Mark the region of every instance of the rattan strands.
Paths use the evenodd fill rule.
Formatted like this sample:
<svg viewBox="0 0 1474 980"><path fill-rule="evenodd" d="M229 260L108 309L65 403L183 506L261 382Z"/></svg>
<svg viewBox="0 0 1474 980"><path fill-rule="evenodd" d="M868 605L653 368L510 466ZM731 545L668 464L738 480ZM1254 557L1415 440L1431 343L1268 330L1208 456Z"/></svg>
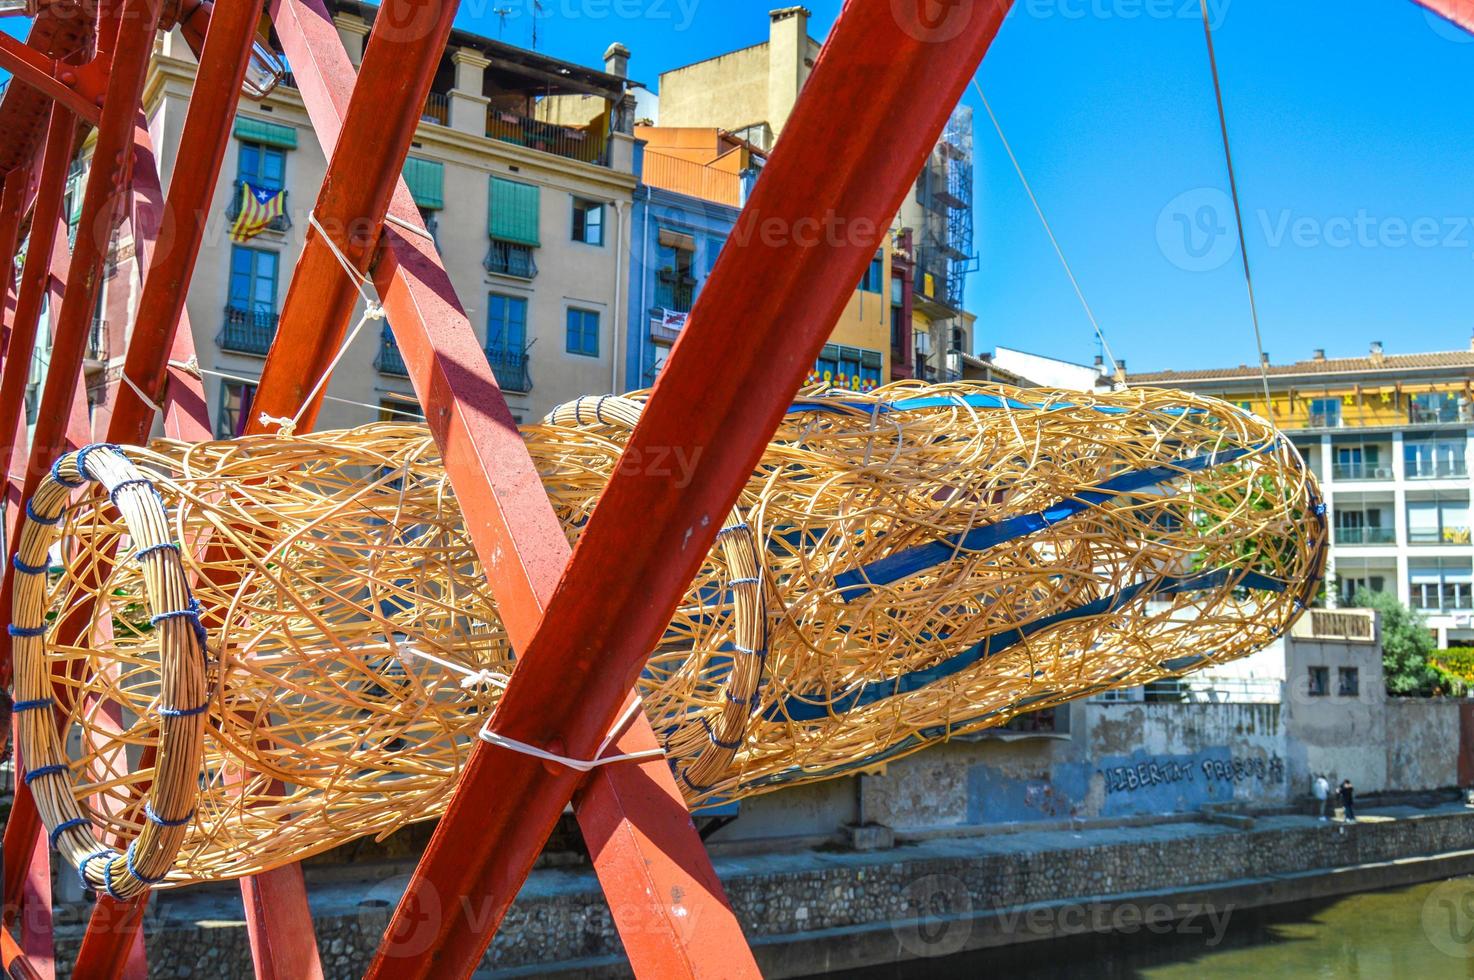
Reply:
<svg viewBox="0 0 1474 980"><path fill-rule="evenodd" d="M904 383L871 393L809 392L789 412L643 672L639 694L681 786L693 804L837 775L1091 693L1141 684L1245 656L1282 634L1316 594L1327 536L1316 484L1292 446L1265 422L1218 400L1150 389L1107 394ZM209 710L197 769L165 773L144 750L158 743L159 664L184 659L160 648L175 632L150 626L150 612L177 599L154 597L148 562L117 560L155 540L101 496L83 496L64 510L65 566L58 575L17 578L17 608L59 620L99 599L108 608L74 646L18 638L17 657L35 691L54 689L61 726L83 729L83 755L70 763L74 804L108 840L125 841L151 830L143 799L166 790L192 800L194 812L169 882L239 877L439 815L477 734L516 666L434 443L424 426L380 424L349 431L126 450L167 504L169 542L204 542L178 553L209 632ZM575 541L617 466L641 466L680 493L696 459L622 457L645 396L579 399L523 432L560 522ZM22 726L25 758L44 760L44 732ZM68 813L42 809L49 828Z"/></svg>

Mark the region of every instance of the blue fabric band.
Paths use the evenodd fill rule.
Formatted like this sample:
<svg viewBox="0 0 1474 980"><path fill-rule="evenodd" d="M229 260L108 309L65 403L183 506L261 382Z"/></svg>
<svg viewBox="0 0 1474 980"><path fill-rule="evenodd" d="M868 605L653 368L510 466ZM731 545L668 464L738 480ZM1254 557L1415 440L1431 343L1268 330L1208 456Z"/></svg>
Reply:
<svg viewBox="0 0 1474 980"><path fill-rule="evenodd" d="M60 485L69 489L77 489L86 485L86 480L73 481L67 480L61 473L60 467L65 457L57 459L52 465L50 472L52 479Z"/></svg>
<svg viewBox="0 0 1474 980"><path fill-rule="evenodd" d="M60 824L50 832L48 836L49 846L55 848L62 834L71 829L85 826L89 824L89 820L84 817L77 817L65 821Z"/></svg>
<svg viewBox="0 0 1474 980"><path fill-rule="evenodd" d="M28 787L34 780L48 776L64 774L69 772L69 766L62 764L51 764L27 771L24 776L24 782Z"/></svg>
<svg viewBox="0 0 1474 980"><path fill-rule="evenodd" d="M89 472L87 461L89 454L101 449L109 449L120 452L120 447L114 444L102 443L95 443L82 448L77 455L77 467L80 474L86 479L96 479L94 475Z"/></svg>
<svg viewBox="0 0 1474 980"><path fill-rule="evenodd" d="M24 574L34 575L45 574L48 570L48 565L45 564L34 566L28 564L22 560L18 553L12 560L12 565L15 570Z"/></svg>
<svg viewBox="0 0 1474 980"><path fill-rule="evenodd" d="M193 818L196 811L192 811L184 817L177 820L166 819L160 816L155 812L150 804L145 802L145 816L151 822L159 826L166 827L177 827L187 825Z"/></svg>
<svg viewBox="0 0 1474 980"><path fill-rule="evenodd" d="M39 710L48 709L54 706L54 700L48 697L44 698L17 702L13 704L12 709L13 713L19 713L34 710Z"/></svg>
<svg viewBox="0 0 1474 980"><path fill-rule="evenodd" d="M61 520L61 513L51 518L43 518L34 510L33 501L27 501L25 512L28 519L38 525L48 527L56 526Z"/></svg>
<svg viewBox="0 0 1474 980"><path fill-rule="evenodd" d="M7 627L8 635L14 638L34 638L44 636L48 629L46 625L30 628L14 626L13 624Z"/></svg>

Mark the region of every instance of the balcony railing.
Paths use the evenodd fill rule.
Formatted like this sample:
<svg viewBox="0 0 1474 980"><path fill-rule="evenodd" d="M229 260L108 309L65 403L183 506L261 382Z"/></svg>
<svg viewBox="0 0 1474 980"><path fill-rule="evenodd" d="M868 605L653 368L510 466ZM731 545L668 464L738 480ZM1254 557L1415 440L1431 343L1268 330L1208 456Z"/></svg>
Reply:
<svg viewBox="0 0 1474 980"><path fill-rule="evenodd" d="M484 261L484 267L490 273L530 280L536 278L538 271L532 247L494 240Z"/></svg>
<svg viewBox="0 0 1474 980"><path fill-rule="evenodd" d="M1341 463L1333 464L1332 470L1334 479L1351 481L1360 480L1391 480L1395 477L1391 466L1370 463L1358 462L1356 463Z"/></svg>
<svg viewBox="0 0 1474 980"><path fill-rule="evenodd" d="M1445 527L1441 529L1418 529L1409 531L1408 540L1410 544L1440 544L1467 545L1471 543L1471 530L1466 527Z"/></svg>
<svg viewBox="0 0 1474 980"><path fill-rule="evenodd" d="M1469 474L1466 462L1461 459L1457 460L1432 461L1428 460L1408 460L1406 464L1406 478L1413 479L1463 478Z"/></svg>
<svg viewBox="0 0 1474 980"><path fill-rule="evenodd" d="M84 356L85 361L101 364L106 364L110 355L110 333L108 320L99 318L94 320L89 331Z"/></svg>
<svg viewBox="0 0 1474 980"><path fill-rule="evenodd" d="M1369 527L1337 527L1335 531L1335 543L1343 545L1388 545L1396 543L1396 532L1394 528Z"/></svg>
<svg viewBox="0 0 1474 980"><path fill-rule="evenodd" d="M532 384L528 371L529 357L525 350L508 349L492 346L485 351L488 361L493 369L498 385L504 390L514 392L527 392L531 390Z"/></svg>
<svg viewBox="0 0 1474 980"><path fill-rule="evenodd" d="M432 122L444 126L449 126L450 110L450 98L448 94L431 92L428 96L422 116L423 121Z"/></svg>
<svg viewBox="0 0 1474 980"><path fill-rule="evenodd" d="M409 377L401 352L390 328L387 324L382 328L380 348L375 360L375 366L378 371L384 374L402 377Z"/></svg>
<svg viewBox="0 0 1474 980"><path fill-rule="evenodd" d="M248 310L228 305L224 312L224 323L216 343L223 349L252 354L264 355L268 353L277 329L278 315L275 311L261 310Z"/></svg>
<svg viewBox="0 0 1474 980"><path fill-rule="evenodd" d="M1444 586L1444 595L1425 595L1415 586L1410 604L1412 608L1427 611L1474 610L1474 596L1471 595L1467 586Z"/></svg>
<svg viewBox="0 0 1474 980"><path fill-rule="evenodd" d="M226 219L233 223L240 215L242 208L243 187L248 182L240 178L233 182L233 190L226 208ZM283 214L274 219L266 226L269 231L284 232L292 227L287 208L289 192L282 191Z"/></svg>
<svg viewBox="0 0 1474 980"><path fill-rule="evenodd" d="M1467 404L1461 405L1453 401L1449 401L1436 405L1425 405L1413 404L1409 406L1409 423L1414 424L1436 424L1474 421L1474 408Z"/></svg>
<svg viewBox="0 0 1474 980"><path fill-rule="evenodd" d="M570 159L606 167L610 165L609 139L585 130L543 122L493 107L488 109L486 131L487 137L503 142L526 147Z"/></svg>

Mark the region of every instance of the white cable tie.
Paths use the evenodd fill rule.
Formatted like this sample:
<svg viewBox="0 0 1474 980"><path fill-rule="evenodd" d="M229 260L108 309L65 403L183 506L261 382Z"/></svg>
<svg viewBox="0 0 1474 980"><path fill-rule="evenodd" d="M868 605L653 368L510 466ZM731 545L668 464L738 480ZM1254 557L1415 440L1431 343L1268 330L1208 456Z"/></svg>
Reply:
<svg viewBox="0 0 1474 980"><path fill-rule="evenodd" d="M278 425L278 435L289 438L294 435L297 422L295 418L272 416L262 411L258 416L260 424L264 426Z"/></svg>
<svg viewBox="0 0 1474 980"><path fill-rule="evenodd" d="M125 371L120 376L122 381L131 389L144 404L154 409L157 413L161 415L165 414L165 409L158 403L152 400L131 378Z"/></svg>
<svg viewBox="0 0 1474 980"><path fill-rule="evenodd" d="M197 356L191 355L186 361L169 360L166 366L180 370L198 379L202 378L202 371Z"/></svg>

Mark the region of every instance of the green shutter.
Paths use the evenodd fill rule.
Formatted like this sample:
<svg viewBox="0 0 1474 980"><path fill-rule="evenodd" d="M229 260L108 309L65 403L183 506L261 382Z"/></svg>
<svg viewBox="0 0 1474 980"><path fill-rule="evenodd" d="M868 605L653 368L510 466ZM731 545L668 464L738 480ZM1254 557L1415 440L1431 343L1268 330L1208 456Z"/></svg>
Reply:
<svg viewBox="0 0 1474 980"><path fill-rule="evenodd" d="M297 133L295 128L266 121L238 115L233 135L242 140L289 149L298 148Z"/></svg>
<svg viewBox="0 0 1474 980"><path fill-rule="evenodd" d="M410 156L405 160L404 177L417 205L422 208L438 210L444 208L444 167L442 163Z"/></svg>
<svg viewBox="0 0 1474 980"><path fill-rule="evenodd" d="M533 185L524 184L492 176L490 190L489 233L492 238L508 242L536 247L540 245L539 233L540 187Z"/></svg>
<svg viewBox="0 0 1474 980"><path fill-rule="evenodd" d="M86 184L86 174L77 174L68 178L68 185L70 196L70 209L68 219L69 226L75 227L80 221Z"/></svg>

